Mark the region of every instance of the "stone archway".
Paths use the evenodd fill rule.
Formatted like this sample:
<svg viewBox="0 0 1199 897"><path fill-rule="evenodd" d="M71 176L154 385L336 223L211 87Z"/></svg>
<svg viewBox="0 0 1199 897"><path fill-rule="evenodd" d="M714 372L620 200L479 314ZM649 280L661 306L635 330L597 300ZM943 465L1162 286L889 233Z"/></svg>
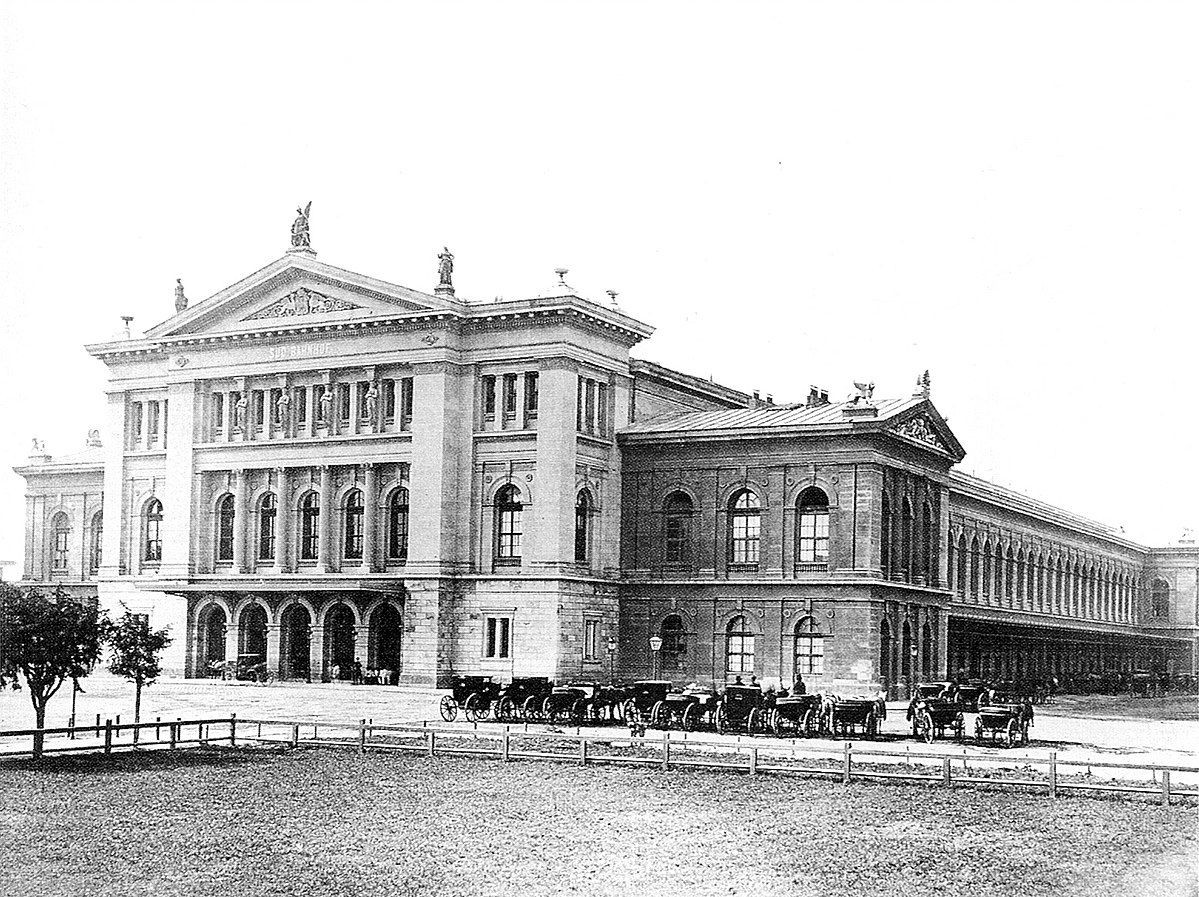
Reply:
<svg viewBox="0 0 1199 897"><path fill-rule="evenodd" d="M209 675L209 665L226 659L226 642L225 637L228 621L224 608L215 603L210 603L199 611L196 626L196 661L194 675L203 677Z"/></svg>
<svg viewBox="0 0 1199 897"><path fill-rule="evenodd" d="M389 602L384 602L372 612L369 619L369 666L376 669L387 671L389 675L382 684L389 684L398 679L402 663L402 638L403 624L401 611Z"/></svg>
<svg viewBox="0 0 1199 897"><path fill-rule="evenodd" d="M252 604L243 609L239 617L239 655L256 655L259 662L265 662L267 654L267 633L268 621L266 609L261 604Z"/></svg>
<svg viewBox="0 0 1199 897"><path fill-rule="evenodd" d="M329 610L325 617L324 634L325 656L325 666L331 680L351 680L351 667L355 659L355 637L356 629L354 612L346 605L339 602Z"/></svg>
<svg viewBox="0 0 1199 897"><path fill-rule="evenodd" d="M280 623L280 677L287 679L310 679L310 656L312 617L305 605L297 603L289 606L282 613Z"/></svg>

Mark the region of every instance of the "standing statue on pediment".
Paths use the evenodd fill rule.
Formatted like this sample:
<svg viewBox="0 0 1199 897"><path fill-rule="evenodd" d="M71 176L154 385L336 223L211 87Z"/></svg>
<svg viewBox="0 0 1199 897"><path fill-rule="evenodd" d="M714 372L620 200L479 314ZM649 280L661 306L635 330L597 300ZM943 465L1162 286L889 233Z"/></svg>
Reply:
<svg viewBox="0 0 1199 897"><path fill-rule="evenodd" d="M453 289L452 278L454 263L454 257L447 247L443 247L443 253L438 255L439 263L439 286Z"/></svg>
<svg viewBox="0 0 1199 897"><path fill-rule="evenodd" d="M290 421L290 405L291 401L288 389L284 388L281 392L280 396L276 403L276 417L278 424L286 428Z"/></svg>
<svg viewBox="0 0 1199 897"><path fill-rule="evenodd" d="M321 418L327 428L332 428L333 424L333 385L329 384L323 389L320 401L320 408Z"/></svg>
<svg viewBox="0 0 1199 897"><path fill-rule="evenodd" d="M234 427L239 430L244 428L246 420L246 415L248 404L246 396L243 392L238 399L234 406Z"/></svg>
<svg viewBox="0 0 1199 897"><path fill-rule="evenodd" d="M297 208L298 216L293 223L291 231L291 244L293 248L310 248L309 217L311 201L302 208Z"/></svg>
<svg viewBox="0 0 1199 897"><path fill-rule="evenodd" d="M187 309L188 301L184 293L184 288L181 281L181 278L177 278L175 290L175 307L177 314Z"/></svg>

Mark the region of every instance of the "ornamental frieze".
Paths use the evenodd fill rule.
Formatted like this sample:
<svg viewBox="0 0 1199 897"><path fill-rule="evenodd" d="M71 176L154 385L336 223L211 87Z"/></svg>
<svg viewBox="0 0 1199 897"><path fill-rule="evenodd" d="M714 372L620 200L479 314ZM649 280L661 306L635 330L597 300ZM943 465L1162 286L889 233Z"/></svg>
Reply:
<svg viewBox="0 0 1199 897"><path fill-rule="evenodd" d="M946 450L946 446L925 417L916 417L894 428L894 432L899 434L942 450Z"/></svg>
<svg viewBox="0 0 1199 897"><path fill-rule="evenodd" d="M251 320L305 316L316 314L326 314L338 311L360 309L359 305L305 288L299 288L263 309L251 315L243 320Z"/></svg>

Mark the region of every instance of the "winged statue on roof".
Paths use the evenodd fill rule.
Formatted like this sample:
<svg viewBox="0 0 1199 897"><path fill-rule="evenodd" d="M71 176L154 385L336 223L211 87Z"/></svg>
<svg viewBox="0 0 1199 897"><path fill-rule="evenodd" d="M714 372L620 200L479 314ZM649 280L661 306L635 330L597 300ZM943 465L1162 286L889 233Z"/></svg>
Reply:
<svg viewBox="0 0 1199 897"><path fill-rule="evenodd" d="M853 404L858 404L863 403L868 404L871 402L875 385L873 382L862 382L854 381L854 385L857 391L857 395L852 398Z"/></svg>
<svg viewBox="0 0 1199 897"><path fill-rule="evenodd" d="M297 208L298 216L293 223L291 231L291 245L296 248L310 248L309 215L312 203L310 200L303 208Z"/></svg>

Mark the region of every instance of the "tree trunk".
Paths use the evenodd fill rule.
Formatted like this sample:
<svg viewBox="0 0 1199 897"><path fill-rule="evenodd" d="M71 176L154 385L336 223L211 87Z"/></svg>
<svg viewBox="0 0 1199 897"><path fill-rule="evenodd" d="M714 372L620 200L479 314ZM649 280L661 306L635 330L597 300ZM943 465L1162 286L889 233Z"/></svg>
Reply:
<svg viewBox="0 0 1199 897"><path fill-rule="evenodd" d="M140 722L140 707L141 701L142 683L139 681L135 683L135 707L133 740L135 745L139 743L140 729L136 727Z"/></svg>
<svg viewBox="0 0 1199 897"><path fill-rule="evenodd" d="M40 760L42 756L44 743L44 735L40 730L45 727L46 706L46 702L44 701L35 704L35 728L39 731L34 734L33 739L33 751L32 756L35 761Z"/></svg>

